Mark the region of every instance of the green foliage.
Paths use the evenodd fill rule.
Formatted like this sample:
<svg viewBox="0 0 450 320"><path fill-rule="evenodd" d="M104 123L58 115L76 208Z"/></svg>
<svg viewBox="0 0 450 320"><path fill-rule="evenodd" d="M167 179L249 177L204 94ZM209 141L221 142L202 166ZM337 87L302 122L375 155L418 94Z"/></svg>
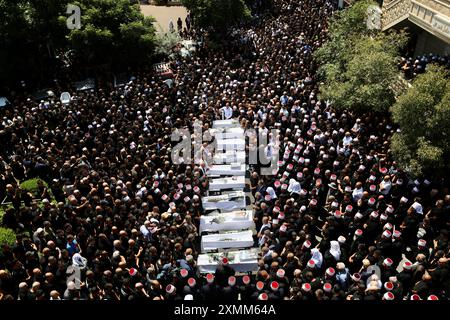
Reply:
<svg viewBox="0 0 450 320"><path fill-rule="evenodd" d="M35 179L30 179L22 182L21 184L20 182L20 187L33 195L33 197L40 198L40 196L38 193L38 181L42 182L45 187L46 187L50 197L51 203L57 203L55 199L54 201L53 194L50 188L48 188L48 184L44 181L38 178L33 178ZM39 206L42 206L42 203L40 203Z"/></svg>
<svg viewBox="0 0 450 320"><path fill-rule="evenodd" d="M62 52L73 50L77 67L88 65L113 64L123 66L142 64L149 58L154 48L154 34L153 19L144 17L140 11L138 4L131 4L129 0L79 0L75 1L63 0L0 0L0 82L8 84L33 77L35 81L43 81L56 73L58 64L56 56ZM66 23L68 16L66 12L68 3L78 5L81 9L81 29L68 30Z"/></svg>
<svg viewBox="0 0 450 320"><path fill-rule="evenodd" d="M336 108L347 109L358 112L386 112L395 100L392 84L398 79L398 73L395 62L399 49L405 45L407 38L405 32L395 32L385 33L375 30L369 30L366 26L367 12L368 6L376 4L372 1L365 0L357 2L347 9L338 12L331 20L329 28L330 32L330 39L315 53L315 57L320 64L319 73L324 79L324 83L320 88L320 96L333 102Z"/></svg>
<svg viewBox="0 0 450 320"><path fill-rule="evenodd" d="M16 237L16 236L15 232L11 229L0 227L0 246L4 244L7 244L11 246L15 243Z"/></svg>
<svg viewBox="0 0 450 320"><path fill-rule="evenodd" d="M64 22L59 18L64 15L68 0L41 0L37 1L25 0L0 0L0 82L9 83L30 77L30 75L43 78L50 71L49 64L55 56L55 50L65 44L65 36L68 31Z"/></svg>
<svg viewBox="0 0 450 320"><path fill-rule="evenodd" d="M29 192L34 193L36 193L38 189L38 181L41 181L47 188L48 186L48 184L44 181L38 178L33 178L35 179L31 179L21 182L20 184L20 188L24 189Z"/></svg>
<svg viewBox="0 0 450 320"><path fill-rule="evenodd" d="M375 32L374 31L368 30L366 26L367 10L370 5L375 5L376 3L370 0L364 0L355 3L347 9L338 11L330 18L329 29L329 40L316 51L315 56L320 63L327 63L336 59L339 60L343 59L342 54L344 54L351 48L355 38L357 38L363 35L369 35Z"/></svg>
<svg viewBox="0 0 450 320"><path fill-rule="evenodd" d="M366 28L367 12L369 6L375 6L378 4L372 0L361 0L363 1L358 1L353 4L348 9L344 10L337 11L333 16L330 23L329 29L330 33L334 36L338 35L343 36L350 34L367 34L372 32Z"/></svg>
<svg viewBox="0 0 450 320"><path fill-rule="evenodd" d="M196 27L206 28L210 27L219 32L224 32L228 28L233 26L239 22L250 18L251 12L244 0L182 0L182 4L188 9L192 17Z"/></svg>
<svg viewBox="0 0 450 320"><path fill-rule="evenodd" d="M450 86L449 73L441 67L430 65L425 73L420 75L415 79L411 88L401 95L391 109L393 120L401 127L401 132L394 135L392 140L391 149L396 159L403 168L415 176L420 176L427 173L444 174L450 169Z"/></svg>
<svg viewBox="0 0 450 320"><path fill-rule="evenodd" d="M165 33L157 34L156 39L157 46L156 44L155 52L156 54L168 57L172 55L174 50L173 50L176 45L182 41L182 39L178 33L179 32L169 32Z"/></svg>
<svg viewBox="0 0 450 320"><path fill-rule="evenodd" d="M154 19L143 16L139 9L139 5L131 5L129 0L83 0L73 2L80 7L82 14L81 25L81 29L75 29L71 30L68 36L70 45L75 51L77 57L80 61L91 65L121 63L139 64L146 61L149 57L154 47L154 40L155 30L153 26Z"/></svg>
<svg viewBox="0 0 450 320"><path fill-rule="evenodd" d="M374 36L353 37L352 47L342 52L339 59L323 65L322 70L325 76L325 80L324 84L320 89L322 97L334 102L335 106L342 109L350 109L357 112L368 112L372 111L381 112L388 110L395 100L393 91L391 87L398 77L398 72L396 68L396 52L403 43L405 38L403 34L394 33L390 34L385 34L381 33Z"/></svg>

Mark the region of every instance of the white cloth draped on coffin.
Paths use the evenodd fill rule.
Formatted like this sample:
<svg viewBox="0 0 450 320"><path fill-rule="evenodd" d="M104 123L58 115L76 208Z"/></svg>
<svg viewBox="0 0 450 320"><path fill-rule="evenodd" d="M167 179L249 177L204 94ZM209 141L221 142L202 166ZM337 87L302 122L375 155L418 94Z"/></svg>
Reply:
<svg viewBox="0 0 450 320"><path fill-rule="evenodd" d="M240 189L242 190L245 186L245 177L243 176L235 176L231 177L217 178L212 179L209 183L209 191L217 191L229 189Z"/></svg>
<svg viewBox="0 0 450 320"><path fill-rule="evenodd" d="M229 150L225 152L219 152L215 153L213 160L214 165L215 164L226 164L237 163L244 164L246 161L246 155L245 151Z"/></svg>
<svg viewBox="0 0 450 320"><path fill-rule="evenodd" d="M210 130L210 134L214 136L217 140L222 139L245 139L244 131L242 128L238 127L232 127L234 128L230 128L218 129L220 128Z"/></svg>
<svg viewBox="0 0 450 320"><path fill-rule="evenodd" d="M218 209L220 210L227 211L240 210L245 208L246 206L245 193L241 191L239 192L234 192L227 194L215 196L208 196L202 198L202 205L205 210L214 210Z"/></svg>
<svg viewBox="0 0 450 320"><path fill-rule="evenodd" d="M210 232L231 230L235 230L254 229L255 225L253 219L253 212L251 211L241 210L243 211L237 211L227 212L219 214L205 215L201 216L200 221L200 233L205 232Z"/></svg>
<svg viewBox="0 0 450 320"><path fill-rule="evenodd" d="M223 128L238 127L240 126L239 121L236 119L227 119L225 120L219 120L213 121L213 128Z"/></svg>
<svg viewBox="0 0 450 320"><path fill-rule="evenodd" d="M198 268L201 273L215 273L218 264L222 259L223 257L227 257L229 261L229 265L237 272L249 272L258 270L258 256L259 248L252 248L250 249L229 251L225 253L224 252L218 253L200 254L198 257L197 264Z"/></svg>
<svg viewBox="0 0 450 320"><path fill-rule="evenodd" d="M223 175L240 176L245 175L246 167L245 163L239 163L237 164L226 164L214 165L210 167L207 171L207 175L211 175L218 176Z"/></svg>
<svg viewBox="0 0 450 320"><path fill-rule="evenodd" d="M217 139L217 145L216 149L220 152L222 150L226 151L231 150L238 150L242 151L245 150L245 146L246 142L244 138L239 138L241 139Z"/></svg>
<svg viewBox="0 0 450 320"><path fill-rule="evenodd" d="M203 235L201 241L201 250L202 252L228 248L247 248L252 247L254 242L252 235L254 233L250 230L239 232L234 232L219 234Z"/></svg>

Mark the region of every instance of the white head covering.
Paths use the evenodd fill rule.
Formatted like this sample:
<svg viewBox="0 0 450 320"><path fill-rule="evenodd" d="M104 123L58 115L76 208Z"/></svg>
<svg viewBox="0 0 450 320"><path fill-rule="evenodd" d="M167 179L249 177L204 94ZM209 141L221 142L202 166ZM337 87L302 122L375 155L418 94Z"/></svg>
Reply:
<svg viewBox="0 0 450 320"><path fill-rule="evenodd" d="M288 192L300 194L301 187L300 183L295 180L296 179L290 179L289 181Z"/></svg>
<svg viewBox="0 0 450 320"><path fill-rule="evenodd" d="M366 284L366 286L369 287L369 286L372 281L376 282L379 289L381 289L383 285L382 282L377 274L376 273L372 275L367 279Z"/></svg>
<svg viewBox="0 0 450 320"><path fill-rule="evenodd" d="M331 255L338 261L340 259L341 253L340 246L338 241L333 240L333 241L330 242L330 250L329 250Z"/></svg>
<svg viewBox="0 0 450 320"><path fill-rule="evenodd" d="M268 187L266 190L266 192L270 195L272 199L276 199L277 197L277 196L273 188L272 187Z"/></svg>
<svg viewBox="0 0 450 320"><path fill-rule="evenodd" d="M83 268L87 266L87 259L83 257L78 253L75 253L72 258L72 262L73 266L75 266Z"/></svg>
<svg viewBox="0 0 450 320"><path fill-rule="evenodd" d="M423 209L421 204L417 202L414 202L412 205L413 209L417 212L415 213L422 214L423 214Z"/></svg>
<svg viewBox="0 0 450 320"><path fill-rule="evenodd" d="M311 249L312 257L311 259L315 262L315 265L319 268L321 268L323 260L323 257L321 252L316 248Z"/></svg>
<svg viewBox="0 0 450 320"><path fill-rule="evenodd" d="M380 266L372 265L367 268L367 272L372 275L367 279L367 285L373 280L379 281L378 284L379 288L381 288L382 284L380 278L381 280L381 271L379 267Z"/></svg>

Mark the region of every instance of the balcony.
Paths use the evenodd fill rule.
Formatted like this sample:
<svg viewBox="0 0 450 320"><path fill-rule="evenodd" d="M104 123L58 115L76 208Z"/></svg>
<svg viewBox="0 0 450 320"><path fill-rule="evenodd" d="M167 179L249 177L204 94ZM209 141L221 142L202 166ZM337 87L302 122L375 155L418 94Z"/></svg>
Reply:
<svg viewBox="0 0 450 320"><path fill-rule="evenodd" d="M382 9L382 30L386 30L407 19L425 30L448 43L450 43L450 0L385 0Z"/></svg>

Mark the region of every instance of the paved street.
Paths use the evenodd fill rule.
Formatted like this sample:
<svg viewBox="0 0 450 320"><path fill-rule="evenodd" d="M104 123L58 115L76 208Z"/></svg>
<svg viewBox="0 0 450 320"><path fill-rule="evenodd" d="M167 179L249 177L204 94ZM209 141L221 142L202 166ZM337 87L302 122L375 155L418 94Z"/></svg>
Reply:
<svg viewBox="0 0 450 320"><path fill-rule="evenodd" d="M183 22L183 28L185 25L185 18L187 14L187 10L181 6L170 6L168 7L164 6L144 5L140 5L142 13L146 16L153 16L156 20L155 26L157 31L162 32L160 31L167 32L169 28L169 23L172 18L172 20L176 29L176 22L179 16Z"/></svg>

